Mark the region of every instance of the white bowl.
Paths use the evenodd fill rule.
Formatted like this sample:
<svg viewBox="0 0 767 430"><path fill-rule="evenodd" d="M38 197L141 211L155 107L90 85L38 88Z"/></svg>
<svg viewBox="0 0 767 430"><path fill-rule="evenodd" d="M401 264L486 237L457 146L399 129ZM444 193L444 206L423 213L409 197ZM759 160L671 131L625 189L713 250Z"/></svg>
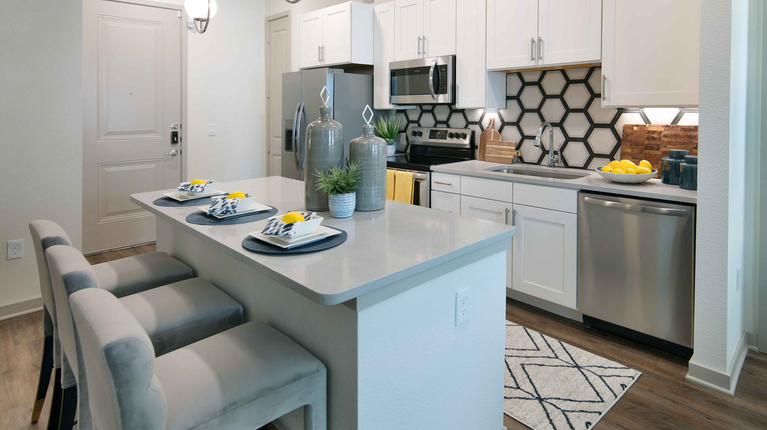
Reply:
<svg viewBox="0 0 767 430"><path fill-rule="evenodd" d="M254 197L242 198L238 199L237 206L237 210L238 212L243 211L249 209L252 204L255 200L255 195Z"/></svg>
<svg viewBox="0 0 767 430"><path fill-rule="evenodd" d="M214 183L206 184L202 191L201 192L197 192L187 191L187 194L191 196L197 196L211 193L215 191L219 183L215 182Z"/></svg>
<svg viewBox="0 0 767 430"><path fill-rule="evenodd" d="M307 235L313 233L316 229L321 223L324 217L314 216L316 217L308 221L304 221L295 223L293 230L296 233L291 237L295 238ZM273 218L281 220L284 214Z"/></svg>
<svg viewBox="0 0 767 430"><path fill-rule="evenodd" d="M610 172L604 172L600 169L605 166L602 166L595 169L602 177L610 181L615 183L632 184L637 184L645 182L655 177L658 171L654 168L651 173L639 174L621 174Z"/></svg>

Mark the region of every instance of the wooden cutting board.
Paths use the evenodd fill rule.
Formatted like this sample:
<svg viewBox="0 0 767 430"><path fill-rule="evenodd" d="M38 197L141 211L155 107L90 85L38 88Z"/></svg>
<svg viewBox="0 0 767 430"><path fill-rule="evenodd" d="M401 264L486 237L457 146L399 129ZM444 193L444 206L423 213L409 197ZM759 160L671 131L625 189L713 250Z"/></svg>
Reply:
<svg viewBox="0 0 767 430"><path fill-rule="evenodd" d="M489 123L487 129L480 134L478 152L477 159L481 161L490 161L485 159L487 146L487 141L492 140L496 140L500 141L501 137L499 132L493 128L494 124L494 118L490 118Z"/></svg>
<svg viewBox="0 0 767 430"><path fill-rule="evenodd" d="M497 163L512 164L515 155L520 155L520 151L516 150L517 142L496 140L488 140L486 143L486 151L484 157L484 161Z"/></svg>
<svg viewBox="0 0 767 430"><path fill-rule="evenodd" d="M648 160L658 172L657 178L661 178L661 161L663 157L668 157L670 149L682 149L690 151L690 155L697 155L698 143L698 126L658 125L628 124L623 127L623 135L621 145L621 159L628 159L636 163L642 160Z"/></svg>

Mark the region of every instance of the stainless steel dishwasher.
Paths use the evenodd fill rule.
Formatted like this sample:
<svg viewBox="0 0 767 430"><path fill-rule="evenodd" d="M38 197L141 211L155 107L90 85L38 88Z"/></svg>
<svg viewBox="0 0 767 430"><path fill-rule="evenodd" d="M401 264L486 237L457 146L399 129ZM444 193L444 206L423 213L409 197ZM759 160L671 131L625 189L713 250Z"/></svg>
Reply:
<svg viewBox="0 0 767 430"><path fill-rule="evenodd" d="M613 332L685 356L691 356L693 331L695 206L651 200L627 198L603 194L580 192L578 211L578 309L584 316L584 323L597 328Z"/></svg>

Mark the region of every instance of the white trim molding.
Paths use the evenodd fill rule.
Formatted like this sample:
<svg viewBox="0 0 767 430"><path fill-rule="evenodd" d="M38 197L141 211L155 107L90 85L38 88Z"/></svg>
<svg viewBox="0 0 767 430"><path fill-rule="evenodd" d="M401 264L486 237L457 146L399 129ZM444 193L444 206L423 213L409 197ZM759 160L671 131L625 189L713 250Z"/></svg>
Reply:
<svg viewBox="0 0 767 430"><path fill-rule="evenodd" d="M0 306L0 321L1 321L17 317L41 310L43 305L42 297L35 298L2 306Z"/></svg>
<svg viewBox="0 0 767 430"><path fill-rule="evenodd" d="M725 373L707 367L694 362L695 356L690 360L689 365L688 373L685 378L686 380L727 395L734 397L739 377L748 352L748 347L746 341L746 333L744 330L736 347L727 372Z"/></svg>
<svg viewBox="0 0 767 430"><path fill-rule="evenodd" d="M746 333L746 340L745 340L747 348L752 351L757 352L759 351L758 346L758 337L757 333L756 333L748 331Z"/></svg>

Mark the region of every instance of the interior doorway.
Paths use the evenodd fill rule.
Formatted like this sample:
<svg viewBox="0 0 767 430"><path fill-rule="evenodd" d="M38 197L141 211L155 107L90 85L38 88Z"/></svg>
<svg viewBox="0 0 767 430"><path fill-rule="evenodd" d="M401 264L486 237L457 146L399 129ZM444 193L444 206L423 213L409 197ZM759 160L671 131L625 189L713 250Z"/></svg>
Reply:
<svg viewBox="0 0 767 430"><path fill-rule="evenodd" d="M291 44L290 11L266 17L266 84L267 102L266 111L267 135L266 156L267 164L266 169L269 176L279 176L281 172L282 142L282 74L291 71Z"/></svg>

